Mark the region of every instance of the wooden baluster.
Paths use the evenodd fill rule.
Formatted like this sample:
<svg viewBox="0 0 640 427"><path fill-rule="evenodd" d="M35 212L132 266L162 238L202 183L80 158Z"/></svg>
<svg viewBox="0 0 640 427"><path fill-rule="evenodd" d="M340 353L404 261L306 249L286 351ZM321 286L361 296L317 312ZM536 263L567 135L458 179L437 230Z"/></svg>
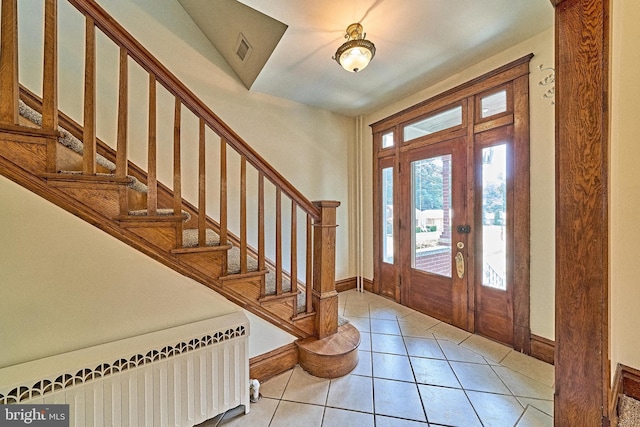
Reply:
<svg viewBox="0 0 640 427"><path fill-rule="evenodd" d="M291 221L290 264L290 274L291 292L296 294L297 290L297 207L296 203L292 199L291 204ZM297 316L298 312L297 305L297 298L294 296L293 303L293 317Z"/></svg>
<svg viewBox="0 0 640 427"><path fill-rule="evenodd" d="M91 17L86 17L85 30L85 74L84 87L83 150L83 174L88 175L95 175L96 171L96 113L95 109L96 93L96 88L95 84L96 76L95 37L95 28L94 21Z"/></svg>
<svg viewBox="0 0 640 427"><path fill-rule="evenodd" d="M282 243L281 198L281 190L277 187L276 194L276 234L275 238L276 242L276 258L275 262L276 264L275 276L276 290L276 295L280 295L282 292Z"/></svg>
<svg viewBox="0 0 640 427"><path fill-rule="evenodd" d="M119 85L118 106L117 129L116 175L119 178L125 178L128 173L128 142L127 138L128 124L128 55L126 49L121 46L119 58Z"/></svg>
<svg viewBox="0 0 640 427"><path fill-rule="evenodd" d="M58 110L57 87L57 0L46 0L45 5L44 40L44 50L42 104L42 128L45 130L54 131L58 131ZM46 171L49 173L56 173L57 141L54 137L47 140L46 157Z"/></svg>
<svg viewBox="0 0 640 427"><path fill-rule="evenodd" d="M319 201L313 203L321 212L321 219L314 223L314 252L313 257L314 265L313 270L314 274L313 283L313 300L316 311L316 330L317 338L322 339L337 332L338 306L338 297L335 287L335 256L336 226L336 208L341 204L336 201Z"/></svg>
<svg viewBox="0 0 640 427"><path fill-rule="evenodd" d="M119 178L125 178L128 174L128 137L127 133L128 125L128 55L125 49L121 46L119 60L119 89L118 102L117 135L116 168L115 176ZM120 214L124 216L128 214L129 209L128 202L128 188L121 188L120 193Z"/></svg>
<svg viewBox="0 0 640 427"><path fill-rule="evenodd" d="M18 64L18 37L17 0L2 0L0 40L0 97L2 101L0 104L0 124L13 125L18 125L19 115L18 111L19 91Z"/></svg>
<svg viewBox="0 0 640 427"><path fill-rule="evenodd" d="M224 138L221 138L220 143L220 217L220 245L227 245L227 228L228 226L227 219L227 157L226 152L227 142ZM226 274L227 266L223 265L223 273Z"/></svg>
<svg viewBox="0 0 640 427"><path fill-rule="evenodd" d="M147 206L147 215L152 216L157 215L157 141L156 135L157 131L157 111L156 80L154 75L149 73L149 103L148 126L148 153Z"/></svg>
<svg viewBox="0 0 640 427"><path fill-rule="evenodd" d="M312 313L313 311L312 301L313 289L313 251L312 228L312 220L311 216L307 213L306 230L306 292L306 313Z"/></svg>
<svg viewBox="0 0 640 427"><path fill-rule="evenodd" d="M203 118L200 118L199 125L199 178L198 211L198 246L202 247L206 247L206 162L205 139L205 122Z"/></svg>
<svg viewBox="0 0 640 427"><path fill-rule="evenodd" d="M258 271L265 271L265 226L264 203L264 175L259 172L258 179ZM261 287L260 294L261 298L266 296L266 289L264 281L263 280Z"/></svg>
<svg viewBox="0 0 640 427"><path fill-rule="evenodd" d="M248 255L247 250L247 221L246 194L247 190L246 179L246 158L242 155L240 166L240 240L240 273L247 273L247 259Z"/></svg>
<svg viewBox="0 0 640 427"><path fill-rule="evenodd" d="M174 133L173 156L173 179L174 205L173 209L175 214L181 214L182 208L181 181L181 101L177 96L175 99L174 116ZM180 249L183 245L183 226L184 222L180 221L177 225L176 236L176 247Z"/></svg>
<svg viewBox="0 0 640 427"><path fill-rule="evenodd" d="M42 124L43 129L48 130L57 131L58 127L57 96L57 4L56 0L46 0L45 5L44 63L43 68Z"/></svg>

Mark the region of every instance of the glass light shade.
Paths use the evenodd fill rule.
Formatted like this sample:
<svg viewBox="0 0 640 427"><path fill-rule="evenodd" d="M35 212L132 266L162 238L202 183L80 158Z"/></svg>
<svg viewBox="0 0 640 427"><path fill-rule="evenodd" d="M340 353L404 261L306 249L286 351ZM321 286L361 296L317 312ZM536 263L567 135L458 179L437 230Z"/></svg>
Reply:
<svg viewBox="0 0 640 427"><path fill-rule="evenodd" d="M348 47L339 57L338 61L344 69L350 72L357 72L365 68L371 60L373 56L372 51L361 46Z"/></svg>
<svg viewBox="0 0 640 427"><path fill-rule="evenodd" d="M375 55L375 45L370 41L365 39L362 26L356 23L350 25L347 29L345 37L349 40L341 45L337 50L333 58L346 70L355 73L365 68Z"/></svg>

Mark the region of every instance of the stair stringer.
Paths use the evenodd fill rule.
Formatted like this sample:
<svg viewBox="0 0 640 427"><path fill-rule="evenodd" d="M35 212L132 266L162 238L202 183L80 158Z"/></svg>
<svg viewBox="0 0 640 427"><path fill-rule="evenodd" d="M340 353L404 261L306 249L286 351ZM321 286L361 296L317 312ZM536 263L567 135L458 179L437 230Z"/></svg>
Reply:
<svg viewBox="0 0 640 427"><path fill-rule="evenodd" d="M240 279L234 286L224 285L216 278L180 261L180 254L173 254L170 250L153 244L143 237L122 226L119 221L104 214L99 206L91 206L76 198L83 195L82 187L103 186L101 182L74 182L72 192L69 187L58 183L52 185L48 180L53 177L46 174L46 150L47 140L51 140L52 136L26 127L9 130L0 129L0 174L54 204L80 218L166 266L210 288L250 312L298 338L305 338L314 334L313 323L306 318L296 321L291 318L290 310L286 316L281 315L292 307L286 299L276 303L262 305L257 299L253 299L235 288L242 283L244 289L260 285L255 279ZM103 198L96 195L101 191L109 191L111 197L119 197L117 192L112 188L94 189L90 190L92 203L99 203ZM159 185L158 200L173 200L170 191L165 187ZM185 210L197 217L197 210L184 200ZM110 208L107 213L114 214L114 209ZM216 224L208 218L208 223ZM147 231L153 233L152 227ZM164 192L164 198L159 194Z"/></svg>

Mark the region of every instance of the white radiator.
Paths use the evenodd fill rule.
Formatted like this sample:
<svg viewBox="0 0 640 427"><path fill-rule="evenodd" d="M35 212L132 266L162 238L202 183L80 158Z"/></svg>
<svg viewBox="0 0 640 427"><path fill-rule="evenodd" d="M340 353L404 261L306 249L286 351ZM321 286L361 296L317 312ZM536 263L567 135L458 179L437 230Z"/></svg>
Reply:
<svg viewBox="0 0 640 427"><path fill-rule="evenodd" d="M0 404L46 404L69 403L70 426L193 426L239 405L245 405L245 412L249 411L248 319L242 312L232 314L101 345L0 369Z"/></svg>

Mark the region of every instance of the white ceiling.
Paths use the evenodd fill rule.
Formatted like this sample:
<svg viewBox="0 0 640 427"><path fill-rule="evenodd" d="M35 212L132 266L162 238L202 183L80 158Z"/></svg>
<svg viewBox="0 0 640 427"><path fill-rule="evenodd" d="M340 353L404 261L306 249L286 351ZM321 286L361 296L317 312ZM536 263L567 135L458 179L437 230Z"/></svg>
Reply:
<svg viewBox="0 0 640 427"><path fill-rule="evenodd" d="M553 25L553 8L549 0L239 0L244 4L288 26L282 38L251 87L251 91L263 92L350 116L368 113L437 82L461 70L539 33ZM376 45L376 56L367 68L355 74L344 71L332 58L337 48L345 41L344 34L347 26L355 21L362 24L369 40ZM213 0L200 0L205 3Z"/></svg>

